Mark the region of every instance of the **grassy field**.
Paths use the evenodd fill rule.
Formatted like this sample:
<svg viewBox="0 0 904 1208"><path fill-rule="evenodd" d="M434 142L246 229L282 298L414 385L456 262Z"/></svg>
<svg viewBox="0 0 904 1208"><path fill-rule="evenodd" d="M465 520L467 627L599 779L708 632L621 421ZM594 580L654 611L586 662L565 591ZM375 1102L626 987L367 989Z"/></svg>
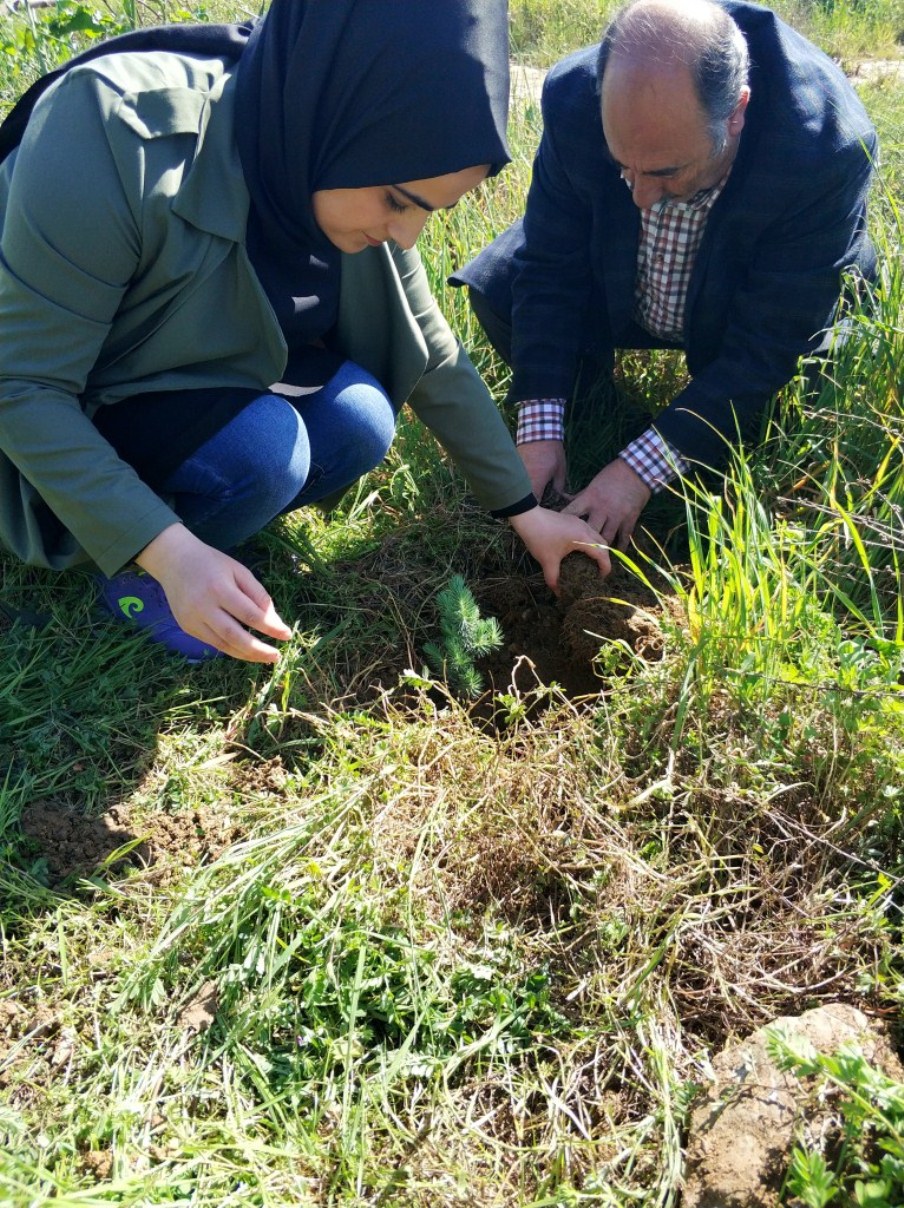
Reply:
<svg viewBox="0 0 904 1208"><path fill-rule="evenodd" d="M133 639L98 611L87 573L57 577L0 560L0 772L0 1201L3 1205L442 1206L677 1205L687 1111L722 1044L781 1014L840 1000L897 1023L904 999L900 930L904 764L904 465L904 280L904 78L887 74L860 86L884 144L871 218L883 275L817 398L790 384L761 452L737 463L723 494L666 498L649 511L649 533L610 587L644 625L597 632L587 647L503 528L483 515L425 433L406 419L390 458L328 520L307 512L262 534L255 546L263 577L296 633L275 669L223 663L190 669ZM445 275L519 212L538 135L537 107L525 102L512 117L516 164L474 202L432 220L421 243L437 294L501 401L507 381ZM70 2L48 12L0 18L0 89L7 102L79 38L188 13L159 7L96 12ZM502 650L481 668L493 686L476 702L457 694L428 663L425 647L441 640L438 596L458 573L505 632ZM902 0L800 1L781 10L846 63L901 53ZM513 39L519 58L539 64L597 36L601 6L588 0L513 0ZM666 402L682 367L667 356L632 357L623 368L629 405L652 410ZM903 1178L873 1205L904 1203Z"/></svg>

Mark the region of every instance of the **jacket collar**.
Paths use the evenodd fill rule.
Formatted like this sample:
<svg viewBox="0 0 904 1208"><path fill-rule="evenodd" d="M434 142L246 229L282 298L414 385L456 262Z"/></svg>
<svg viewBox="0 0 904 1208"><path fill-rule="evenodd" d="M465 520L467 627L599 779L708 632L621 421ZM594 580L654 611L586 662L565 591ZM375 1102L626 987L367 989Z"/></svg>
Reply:
<svg viewBox="0 0 904 1208"><path fill-rule="evenodd" d="M214 85L204 99L198 118L198 143L193 161L173 202L173 212L199 229L234 242L244 242L250 202L234 136L235 108L235 74L226 72Z"/></svg>

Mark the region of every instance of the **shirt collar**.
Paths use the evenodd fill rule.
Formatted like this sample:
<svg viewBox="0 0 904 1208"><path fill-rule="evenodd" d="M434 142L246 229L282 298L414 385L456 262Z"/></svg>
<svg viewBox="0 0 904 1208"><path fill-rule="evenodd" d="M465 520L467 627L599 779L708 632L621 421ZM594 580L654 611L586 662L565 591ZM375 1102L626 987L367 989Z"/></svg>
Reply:
<svg viewBox="0 0 904 1208"><path fill-rule="evenodd" d="M700 190L684 202L676 203L666 203L681 205L697 211L706 211L715 203L725 186L731 172L732 165L730 164L723 176L716 184Z"/></svg>

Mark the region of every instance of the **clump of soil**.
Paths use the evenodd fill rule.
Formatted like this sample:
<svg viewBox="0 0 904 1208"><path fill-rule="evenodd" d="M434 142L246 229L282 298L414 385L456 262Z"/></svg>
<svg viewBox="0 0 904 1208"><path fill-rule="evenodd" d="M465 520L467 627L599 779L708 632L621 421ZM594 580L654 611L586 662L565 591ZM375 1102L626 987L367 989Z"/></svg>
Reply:
<svg viewBox="0 0 904 1208"><path fill-rule="evenodd" d="M604 642L623 642L633 652L648 660L662 657L662 634L656 618L659 608L655 594L618 563L608 577L601 578L595 563L578 552L564 558L561 566L559 606L564 615L562 624L563 642L576 659L593 662Z"/></svg>
<svg viewBox="0 0 904 1208"><path fill-rule="evenodd" d="M801 1133L817 1139L831 1134L832 1122L828 1108L813 1111L807 1091L792 1074L779 1070L767 1051L767 1031L777 1028L794 1040L809 1040L820 1053L835 1053L843 1044L857 1044L868 1061L879 1066L889 1076L901 1081L904 1073L890 1043L887 1027L846 1004L830 1004L793 1017L782 1017L751 1034L743 1043L724 1049L713 1061L714 1078L703 1103L692 1112L686 1156L683 1208L777 1208L795 1137Z"/></svg>
<svg viewBox="0 0 904 1208"><path fill-rule="evenodd" d="M84 1172L92 1176L99 1182L109 1179L113 1169L113 1155L111 1151L99 1150L87 1150L81 1157L81 1165Z"/></svg>
<svg viewBox="0 0 904 1208"><path fill-rule="evenodd" d="M482 612L498 618L505 636L505 649L480 663L495 691L503 691L512 683L523 692L536 686L537 680L544 684L557 683L570 698L598 694L602 684L594 666L601 647L614 641L625 643L629 650L647 660L661 657L663 641L657 618L661 610L655 594L620 564L615 564L609 577L600 576L596 563L579 552L564 558L560 573L560 593L558 600L537 575L512 575L498 579L484 579L475 592Z"/></svg>
<svg viewBox="0 0 904 1208"><path fill-rule="evenodd" d="M600 692L600 682L587 658L576 658L564 644L562 634L562 617L554 596L536 576L510 575L499 579L485 579L474 590L483 614L494 616L499 620L505 639L504 648L478 663L494 692L504 692L511 686L522 692L529 692L539 684L558 684L571 699Z"/></svg>

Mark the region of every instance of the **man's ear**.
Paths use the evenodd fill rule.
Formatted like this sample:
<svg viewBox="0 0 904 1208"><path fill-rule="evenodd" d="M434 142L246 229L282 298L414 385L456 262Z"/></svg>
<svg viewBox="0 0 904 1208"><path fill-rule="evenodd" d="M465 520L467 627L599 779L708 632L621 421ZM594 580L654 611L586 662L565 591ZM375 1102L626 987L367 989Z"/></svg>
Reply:
<svg viewBox="0 0 904 1208"><path fill-rule="evenodd" d="M734 137L740 134L745 124L745 111L751 95L751 91L749 85L744 85L741 92L737 105L728 120L727 127L729 136Z"/></svg>

